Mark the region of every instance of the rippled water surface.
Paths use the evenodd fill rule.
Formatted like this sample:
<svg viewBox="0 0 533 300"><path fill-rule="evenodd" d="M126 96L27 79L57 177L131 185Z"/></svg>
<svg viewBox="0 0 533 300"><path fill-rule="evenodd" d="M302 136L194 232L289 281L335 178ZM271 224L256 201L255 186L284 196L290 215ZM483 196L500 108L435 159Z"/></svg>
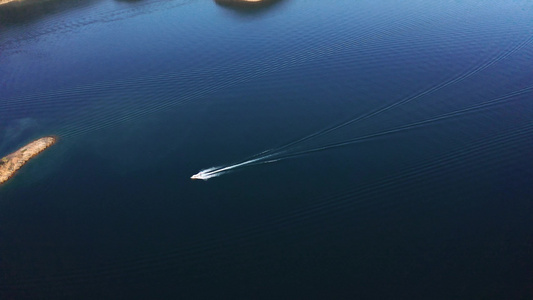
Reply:
<svg viewBox="0 0 533 300"><path fill-rule="evenodd" d="M0 299L503 299L533 298L533 76L533 5L528 1L352 1L281 0L250 8L221 5L207 0L54 0L30 1L0 6L0 157L8 154L37 137L58 135L58 143L23 167L13 179L0 187ZM204 169L203 180L189 179Z"/></svg>

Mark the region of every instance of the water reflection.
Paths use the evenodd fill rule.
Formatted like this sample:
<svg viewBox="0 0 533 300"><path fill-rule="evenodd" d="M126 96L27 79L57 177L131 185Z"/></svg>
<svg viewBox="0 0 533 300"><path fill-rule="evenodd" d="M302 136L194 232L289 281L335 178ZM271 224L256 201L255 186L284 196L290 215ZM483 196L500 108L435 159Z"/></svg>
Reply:
<svg viewBox="0 0 533 300"><path fill-rule="evenodd" d="M246 13L251 12L253 13L263 11L284 1L282 0L258 0L254 1L244 0L214 0L216 4L225 7L231 8Z"/></svg>
<svg viewBox="0 0 533 300"><path fill-rule="evenodd" d="M20 25L46 17L61 13L76 8L86 7L102 0L57 0L49 1L27 0L23 1L15 1L4 5L0 5L0 26Z"/></svg>

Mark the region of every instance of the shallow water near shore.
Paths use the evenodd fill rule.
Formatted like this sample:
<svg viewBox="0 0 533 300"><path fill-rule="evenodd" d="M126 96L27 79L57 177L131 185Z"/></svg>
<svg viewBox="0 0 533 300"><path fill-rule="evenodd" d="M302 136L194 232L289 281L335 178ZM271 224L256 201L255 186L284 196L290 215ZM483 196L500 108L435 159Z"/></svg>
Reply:
<svg viewBox="0 0 533 300"><path fill-rule="evenodd" d="M482 298L525 299L532 296L533 176L533 81L531 77L533 46L533 7L526 1L449 1L435 4L424 1L327 1L282 0L256 9L237 9L210 1L179 0L159 1L77 0L0 7L0 158L38 137L56 135L60 141L23 167L11 180L0 187L0 299L197 299L230 298L240 299L407 298L477 299ZM206 181L189 179L203 169L238 166Z"/></svg>

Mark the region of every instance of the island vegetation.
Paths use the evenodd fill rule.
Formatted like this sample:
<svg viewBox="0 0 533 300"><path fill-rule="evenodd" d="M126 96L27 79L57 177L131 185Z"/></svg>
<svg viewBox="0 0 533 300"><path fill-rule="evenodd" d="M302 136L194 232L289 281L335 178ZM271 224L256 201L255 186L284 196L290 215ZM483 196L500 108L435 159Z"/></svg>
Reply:
<svg viewBox="0 0 533 300"><path fill-rule="evenodd" d="M51 136L40 138L26 145L14 152L4 157L0 161L0 184L2 184L8 180L25 164L30 160L46 149L52 145L57 141L57 137Z"/></svg>

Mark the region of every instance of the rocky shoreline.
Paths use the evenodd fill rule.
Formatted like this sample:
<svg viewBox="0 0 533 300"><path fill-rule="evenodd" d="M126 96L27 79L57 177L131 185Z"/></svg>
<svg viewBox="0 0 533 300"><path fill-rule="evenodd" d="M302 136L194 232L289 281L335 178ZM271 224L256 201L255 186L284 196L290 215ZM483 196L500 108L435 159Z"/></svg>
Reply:
<svg viewBox="0 0 533 300"><path fill-rule="evenodd" d="M46 149L52 145L57 141L57 137L51 136L38 139L24 146L18 150L4 157L0 161L0 185L8 180L25 164L30 160Z"/></svg>
<svg viewBox="0 0 533 300"><path fill-rule="evenodd" d="M16 0L0 0L0 5L7 4L8 3L18 1Z"/></svg>

